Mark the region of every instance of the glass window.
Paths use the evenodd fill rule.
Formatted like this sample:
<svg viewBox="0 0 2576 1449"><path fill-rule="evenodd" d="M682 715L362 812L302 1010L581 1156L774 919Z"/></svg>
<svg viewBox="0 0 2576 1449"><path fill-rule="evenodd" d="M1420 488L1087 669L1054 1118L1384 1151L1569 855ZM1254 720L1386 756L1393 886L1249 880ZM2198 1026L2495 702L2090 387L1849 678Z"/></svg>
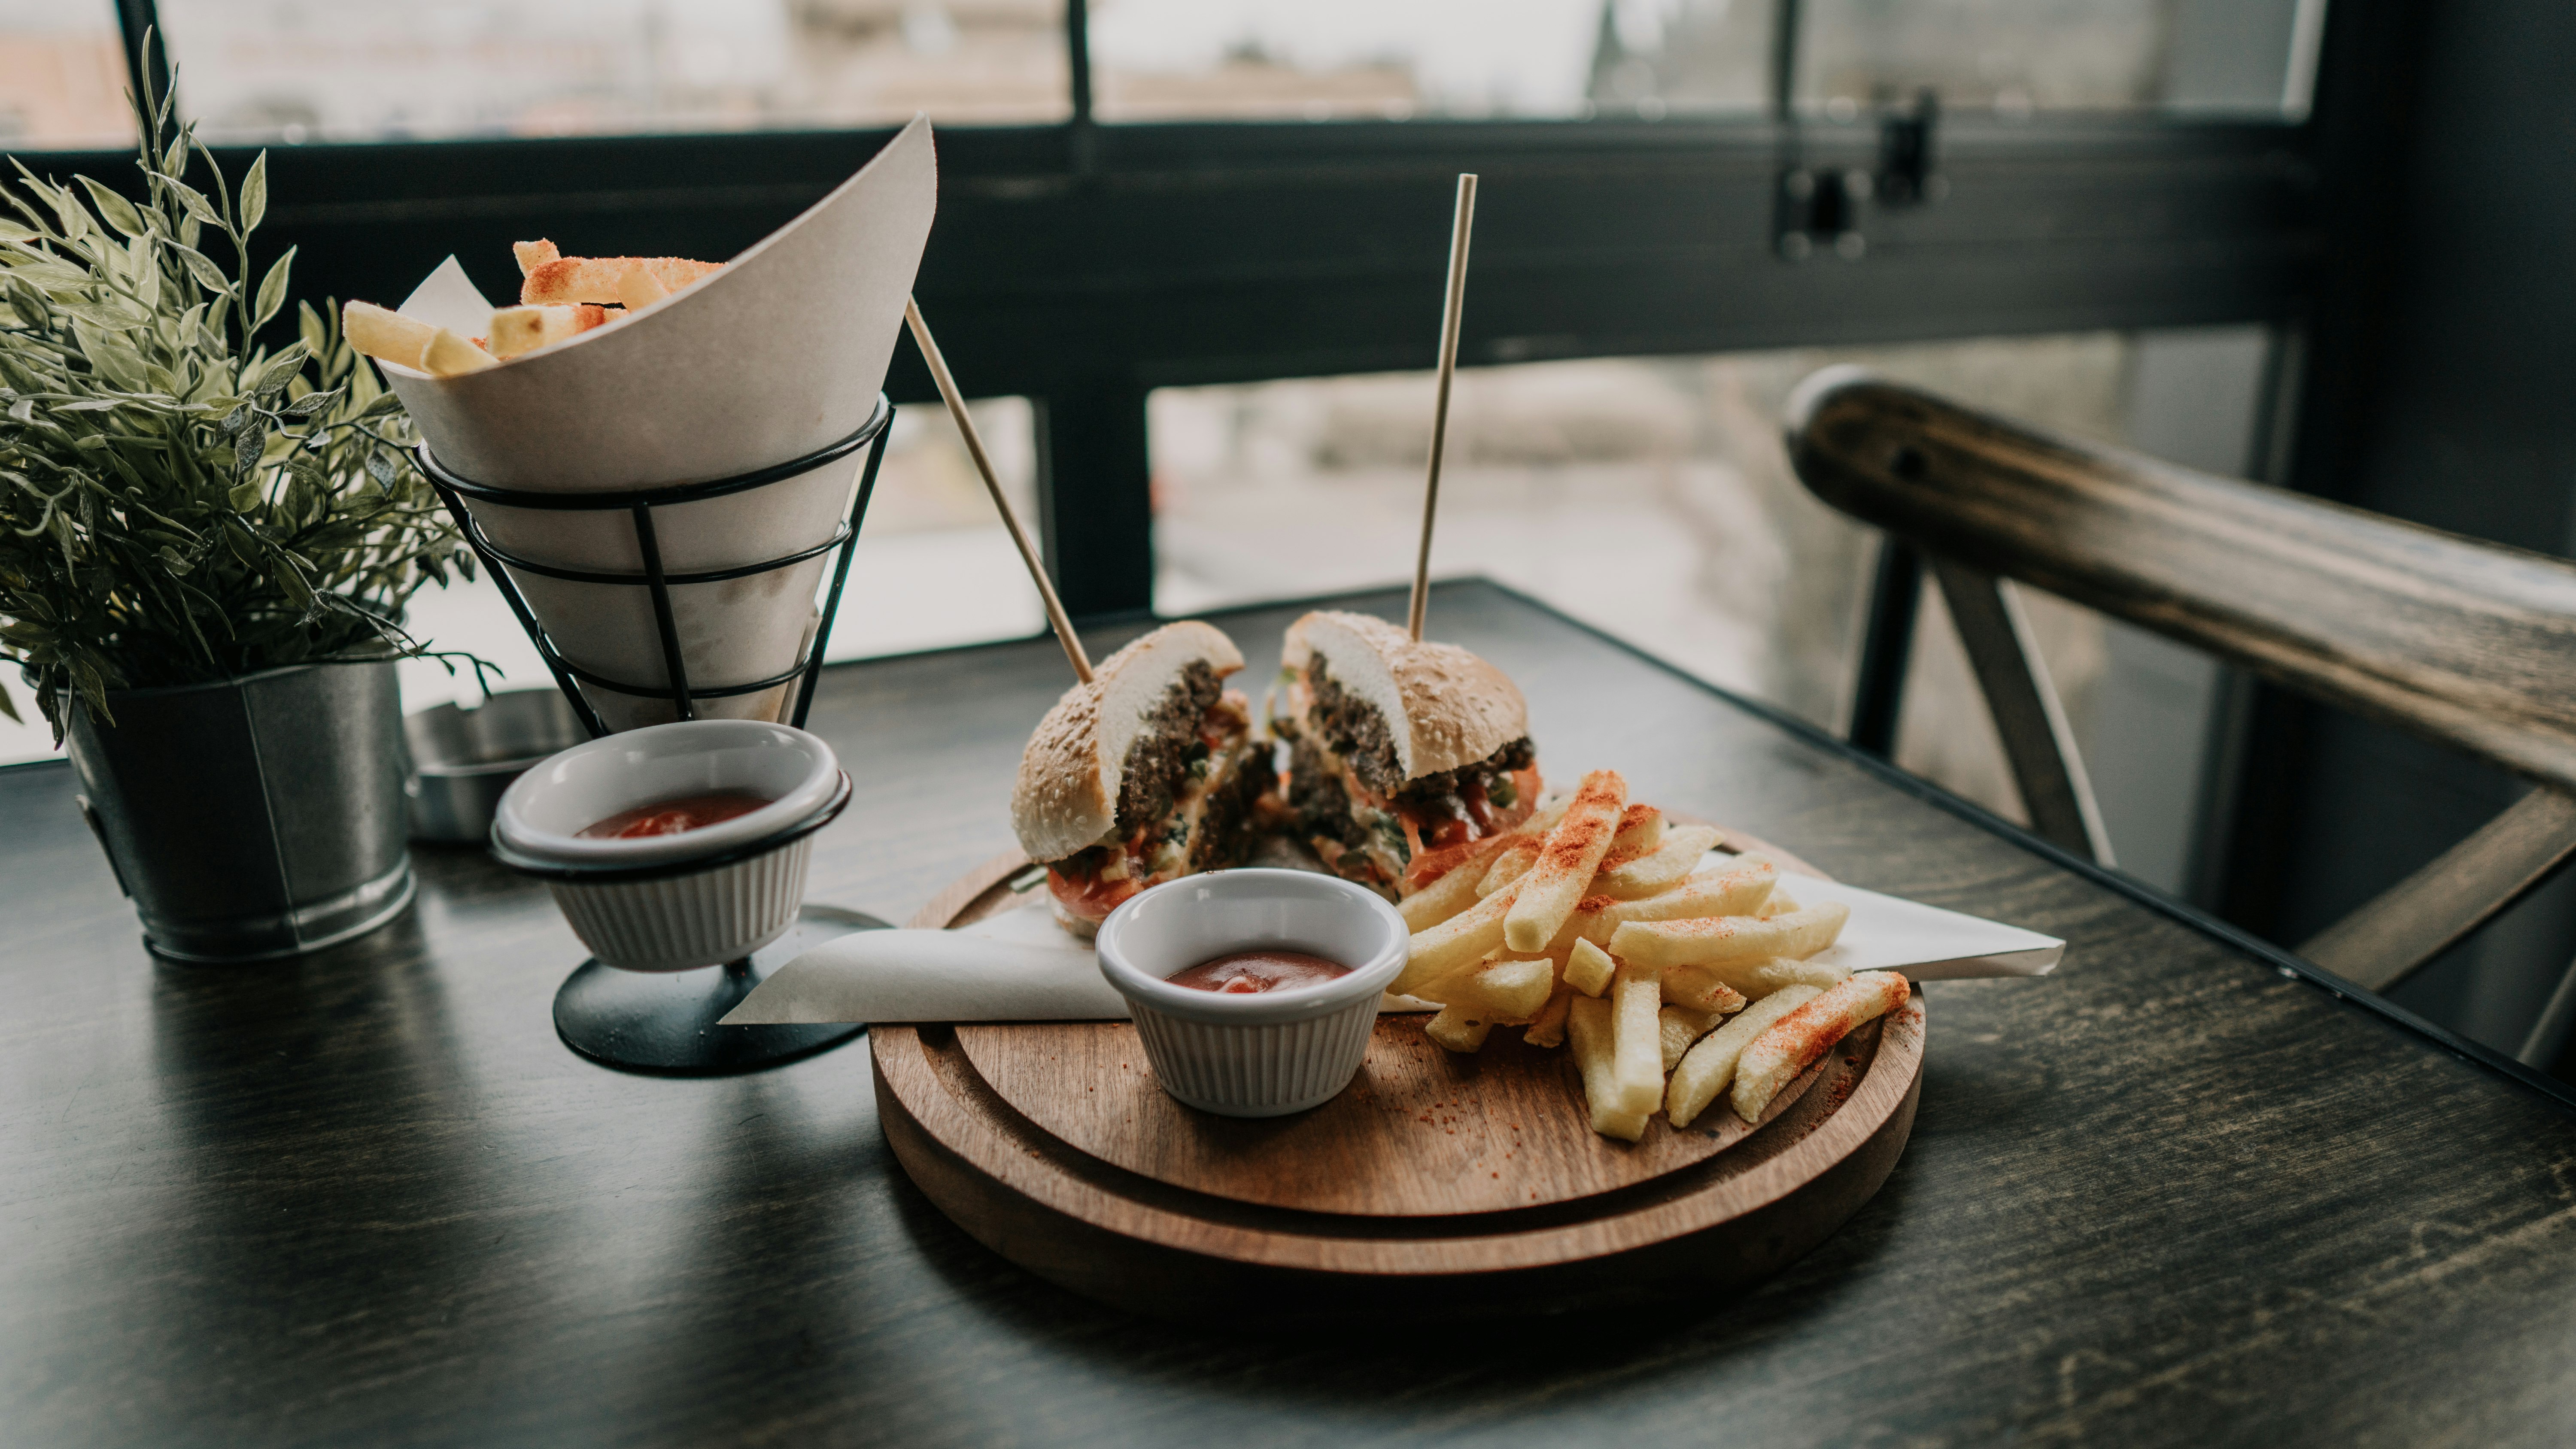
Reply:
<svg viewBox="0 0 2576 1449"><path fill-rule="evenodd" d="M556 0L540 5L473 0L164 0L158 8L180 70L180 99L210 139L245 143L737 130L901 123L919 109L941 122L1046 122L1071 114L1062 0Z"/></svg>
<svg viewBox="0 0 2576 1449"><path fill-rule="evenodd" d="M1984 111L2012 121L2046 109L2126 109L2160 107L2305 114L2325 0L1808 0L1801 8L1796 94L1801 106L1843 119L1930 88L1951 111Z"/></svg>
<svg viewBox="0 0 2576 1449"><path fill-rule="evenodd" d="M0 0L0 149L15 151L98 149L131 146L135 133L126 93L128 82L114 5L108 0Z"/></svg>
<svg viewBox="0 0 2576 1449"><path fill-rule="evenodd" d="M1723 687L1773 701L1838 734L1849 709L1877 536L1816 500L1793 476L1779 438L1787 393L1818 367L1850 361L2037 425L2116 442L2131 439L2143 386L2163 409L2164 350L2142 371L2139 339L2105 333L1852 350L1795 350L1696 358L1582 360L1463 370L1457 378L1433 559L1435 577L1481 573L1521 589ZM1434 383L1419 373L1159 390L1150 401L1158 562L1157 612L1175 616L1234 602L1404 582L1412 568ZM1973 675L1934 595L1925 609L1900 737L1899 762L2001 812L2018 815L2018 798ZM2128 737L2099 717L2132 713L2129 681L2110 681L2115 641L2098 615L2025 590L2037 634L2083 746ZM2260 366L2235 366L2229 398L2184 398L2195 415L2230 410L2250 418ZM2241 473L2245 446L2230 457L2187 461ZM2140 445L2176 453L2175 439L2151 429ZM2214 365L2192 353L2191 376L2210 376ZM2097 786L2123 777L2106 763L2095 770Z"/></svg>
<svg viewBox="0 0 2576 1449"><path fill-rule="evenodd" d="M1397 5L1361 0L1094 0L1088 11L1097 114L1104 120L1145 121L1190 118L1553 118L1753 109L1761 106L1772 0L1419 0Z"/></svg>

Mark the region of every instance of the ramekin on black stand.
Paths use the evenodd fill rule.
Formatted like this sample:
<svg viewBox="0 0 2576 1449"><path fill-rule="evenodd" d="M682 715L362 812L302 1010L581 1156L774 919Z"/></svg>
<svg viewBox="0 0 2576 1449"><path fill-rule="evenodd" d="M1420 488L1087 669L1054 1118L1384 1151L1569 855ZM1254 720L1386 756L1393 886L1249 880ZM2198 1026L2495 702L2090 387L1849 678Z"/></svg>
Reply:
<svg viewBox="0 0 2576 1449"><path fill-rule="evenodd" d="M597 747L691 726L763 722L699 720L697 702L794 686L788 724L765 726L830 749L803 730L894 414L882 392L856 432L802 457L727 478L621 492L561 493L496 487L458 476L421 444L418 462L594 740L541 764L514 784L504 803L559 762ZM794 891L802 894L807 839L846 806L852 787L834 764L838 790L791 821L765 820L757 841L691 831L665 840L692 843L610 859L505 842L502 813L494 821L493 852L511 868L545 879L594 953L558 990L552 1013L559 1036L577 1053L609 1067L661 1074L721 1075L774 1066L849 1039L865 1028L856 1024L738 1027L715 1025L776 966L820 941L887 923L857 912L803 905L777 937L716 964L680 968L614 964L624 947L590 939L606 925L614 899L632 903L667 892L620 889L723 873L792 850ZM671 595L673 587L725 582L783 569L836 550L839 554L803 653L792 669L770 678L716 687L689 683ZM801 478L864 449L866 454L846 519L829 539L777 558L699 573L664 568L654 510L730 496ZM648 591L665 677L662 684L605 677L565 657L538 619L514 577L519 572L578 583L638 587ZM563 568L515 555L497 547L471 514L474 503L545 511L626 513L644 570L630 574ZM679 722L611 734L584 685L644 699L668 699ZM606 815L671 796L637 796L560 832L567 837ZM602 906L585 930L582 901Z"/></svg>
<svg viewBox="0 0 2576 1449"><path fill-rule="evenodd" d="M780 1063L843 1041L861 1029L854 1024L718 1027L717 1022L778 966L815 942L875 924L869 917L801 905L813 836L845 809L853 787L827 742L800 729L757 721L705 720L654 726L597 739L552 757L513 782L496 809L491 840L493 855L515 871L544 880L577 935L594 953L558 991L552 1012L559 1036L584 1057L629 1069L684 1074L720 1074ZM627 811L685 796L741 792L772 803L733 819L681 833L630 839L587 839L580 830Z"/></svg>

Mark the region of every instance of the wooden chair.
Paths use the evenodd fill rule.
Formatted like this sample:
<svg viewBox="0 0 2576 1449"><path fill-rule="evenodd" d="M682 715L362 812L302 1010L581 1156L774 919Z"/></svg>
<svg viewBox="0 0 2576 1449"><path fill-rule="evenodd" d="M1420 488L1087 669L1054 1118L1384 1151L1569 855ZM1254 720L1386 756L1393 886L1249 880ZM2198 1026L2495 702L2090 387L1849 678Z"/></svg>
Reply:
<svg viewBox="0 0 2576 1449"><path fill-rule="evenodd" d="M1846 367L1811 376L1790 401L1788 450L1801 481L1826 503L1889 532L1870 610L1851 739L1884 755L1892 745L1921 566L1928 559L1982 686L2036 832L2075 854L2107 864L2110 856L2081 761L2013 590L2015 579L2192 646L2303 694L2501 765L2533 787L2474 835L2295 949L2319 965L2374 992L2390 988L2562 869L2576 853L2576 566L2254 483L2206 474L2027 428ZM2526 1062L2553 1047L2576 1003L2573 967L2522 1049Z"/></svg>

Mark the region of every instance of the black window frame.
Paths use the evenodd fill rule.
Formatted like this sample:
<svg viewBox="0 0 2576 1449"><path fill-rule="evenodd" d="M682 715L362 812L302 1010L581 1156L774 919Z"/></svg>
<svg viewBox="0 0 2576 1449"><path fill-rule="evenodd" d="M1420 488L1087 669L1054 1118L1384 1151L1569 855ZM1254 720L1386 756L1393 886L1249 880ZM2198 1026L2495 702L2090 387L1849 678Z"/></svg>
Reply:
<svg viewBox="0 0 2576 1449"><path fill-rule="evenodd" d="M1027 395L1037 407L1044 549L1070 612L1087 620L1150 612L1154 570L1145 402L1155 387L1429 367L1453 175L1481 173L1474 298L1460 346L1463 364L2256 322L2301 337L2321 279L2341 277L2324 223L2337 209L2319 158L2337 156L2335 103L2370 66L2343 59L2393 0L2336 0L2329 10L2314 105L2305 119L2206 118L2160 113L2043 113L2023 123L1946 117L1935 142L1945 193L1936 205L1860 208L1863 255L1788 261L1776 237L1784 172L1874 168L1880 144L1872 117L1845 124L1800 115L1788 94L1797 59L1797 0L1776 0L1767 113L1654 120L1095 123L1084 0L1067 0L1072 116L1061 124L943 128L941 208L916 291L971 392ZM298 295L391 300L451 251L490 289L510 284L507 241L550 234L571 249L727 257L817 200L893 134L851 130L271 146L267 253L299 246ZM25 154L39 174L85 171L115 185L131 174L116 152ZM138 83L154 0L117 0L130 68ZM887 383L898 402L935 396L908 344ZM246 165L256 148L217 147L228 169Z"/></svg>

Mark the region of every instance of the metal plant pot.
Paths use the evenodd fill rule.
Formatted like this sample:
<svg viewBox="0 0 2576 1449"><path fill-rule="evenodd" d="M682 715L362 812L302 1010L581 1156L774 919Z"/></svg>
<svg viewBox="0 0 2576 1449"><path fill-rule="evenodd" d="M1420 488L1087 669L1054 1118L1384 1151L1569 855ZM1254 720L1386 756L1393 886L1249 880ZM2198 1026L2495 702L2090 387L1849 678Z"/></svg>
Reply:
<svg viewBox="0 0 2576 1449"><path fill-rule="evenodd" d="M384 662L289 667L213 684L110 692L111 727L74 708L69 750L82 788L81 806L141 918L148 946L160 955L186 961L237 962L289 956L353 938L390 921L411 901L415 887L406 852L405 751L395 665Z"/></svg>

